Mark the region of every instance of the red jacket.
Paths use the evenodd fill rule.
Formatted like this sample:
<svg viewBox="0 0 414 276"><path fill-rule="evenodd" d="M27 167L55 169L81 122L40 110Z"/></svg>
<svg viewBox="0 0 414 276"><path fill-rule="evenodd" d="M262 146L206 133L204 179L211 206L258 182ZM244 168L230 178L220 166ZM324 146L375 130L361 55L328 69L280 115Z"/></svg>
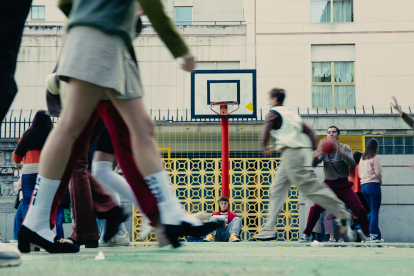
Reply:
<svg viewBox="0 0 414 276"><path fill-rule="evenodd" d="M232 220L236 217L238 217L237 214L234 213L230 211L228 211L228 224L230 224ZM216 215L220 215L220 211L213 213L212 216Z"/></svg>
<svg viewBox="0 0 414 276"><path fill-rule="evenodd" d="M352 188L355 193L360 192L362 192L361 187L361 179L359 177L359 164L356 164L353 172L350 173L350 177L349 178L352 183L353 181L353 186Z"/></svg>

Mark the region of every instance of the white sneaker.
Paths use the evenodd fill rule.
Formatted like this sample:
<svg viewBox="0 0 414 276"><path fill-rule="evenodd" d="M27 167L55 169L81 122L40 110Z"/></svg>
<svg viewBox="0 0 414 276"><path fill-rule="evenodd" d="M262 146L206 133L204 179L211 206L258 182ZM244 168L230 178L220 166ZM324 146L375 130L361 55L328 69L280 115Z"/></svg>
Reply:
<svg viewBox="0 0 414 276"><path fill-rule="evenodd" d="M305 234L299 239L299 243L310 243L311 241L311 236L309 236Z"/></svg>
<svg viewBox="0 0 414 276"><path fill-rule="evenodd" d="M357 229L356 234L357 232L357 236L360 240L361 238L361 242L365 242L367 238L364 234L362 230L361 229Z"/></svg>
<svg viewBox="0 0 414 276"><path fill-rule="evenodd" d="M369 237L368 236L365 242L368 243L378 243L381 241L376 237L378 236L374 234L370 234Z"/></svg>
<svg viewBox="0 0 414 276"><path fill-rule="evenodd" d="M99 241L99 247L109 247L124 246L128 246L130 243L129 237L129 233L127 232L124 234L126 235L120 236L116 234L112 239L105 243L101 238Z"/></svg>
<svg viewBox="0 0 414 276"><path fill-rule="evenodd" d="M274 230L264 229L262 231L252 236L253 239L262 240L267 240L274 239L275 237L275 232Z"/></svg>
<svg viewBox="0 0 414 276"><path fill-rule="evenodd" d="M20 252L17 248L16 246L7 245L3 243L0 243L0 267L15 266L17 266L21 264Z"/></svg>

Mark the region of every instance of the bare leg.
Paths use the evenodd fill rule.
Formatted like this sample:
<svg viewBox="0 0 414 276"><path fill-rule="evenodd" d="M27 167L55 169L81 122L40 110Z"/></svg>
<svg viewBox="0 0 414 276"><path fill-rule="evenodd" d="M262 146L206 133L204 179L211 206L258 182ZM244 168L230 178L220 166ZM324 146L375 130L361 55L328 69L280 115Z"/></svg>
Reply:
<svg viewBox="0 0 414 276"><path fill-rule="evenodd" d="M23 224L26 234L19 235L19 246L23 251L27 251L28 244L37 242L42 244L42 248L48 247L48 252L67 252L66 250L54 245L55 234L50 230L49 223L49 218L53 201L70 156L73 144L84 128L92 114L96 105L104 93L104 88L89 83L74 79L71 79L67 96L67 101L58 124L51 132L43 148L40 159L40 167L34 194L33 193L31 206ZM29 234L34 240L30 241L27 237ZM76 248L68 248L71 250L76 250Z"/></svg>
<svg viewBox="0 0 414 276"><path fill-rule="evenodd" d="M153 134L154 134L154 125L145 109L142 97L128 100L123 100L116 98L112 91L109 95L111 100L117 108L128 127L131 136L131 140L134 158L138 166L144 177L164 170Z"/></svg>
<svg viewBox="0 0 414 276"><path fill-rule="evenodd" d="M94 110L94 108L104 93L104 88L93 84L75 79L69 80L69 90L67 94L67 101L61 115L59 122L50 134L43 148L40 159L39 174L48 179L55 180L60 180L63 174L71 152L73 144L84 128Z"/></svg>

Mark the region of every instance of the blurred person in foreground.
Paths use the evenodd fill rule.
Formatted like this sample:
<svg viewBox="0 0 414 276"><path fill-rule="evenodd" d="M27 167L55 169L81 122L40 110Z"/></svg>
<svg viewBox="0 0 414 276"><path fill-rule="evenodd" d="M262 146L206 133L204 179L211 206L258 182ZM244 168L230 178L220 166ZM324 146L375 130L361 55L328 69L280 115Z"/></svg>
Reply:
<svg viewBox="0 0 414 276"><path fill-rule="evenodd" d="M68 90L59 123L47 141L41 159L37 182L38 190L31 202L41 202L30 208L19 234L19 250L29 252L31 243L39 245L51 253L76 253L80 248L69 243L56 242L56 237L50 230L47 223L50 212L50 208L70 156L72 146L87 124L101 98L109 98L124 120L131 135L132 152L136 163L140 169L148 186L157 198L161 225L157 234L159 241L164 239L164 245L171 244L175 247L179 246L178 237L183 235L202 236L220 227L222 224L211 222L205 223L184 211L181 204L172 192L170 179L162 164L153 134L154 126L145 109L142 97L143 91L138 69L130 57L128 50L135 36L136 4L134 0L96 0L92 1L76 0L70 3L72 7L68 19L66 36L59 62L57 73L60 80L68 83ZM157 32L175 57L184 57L183 70L190 72L194 67L194 58L166 15L160 0L141 0L140 4ZM65 1L60 1L61 8L65 6Z"/></svg>

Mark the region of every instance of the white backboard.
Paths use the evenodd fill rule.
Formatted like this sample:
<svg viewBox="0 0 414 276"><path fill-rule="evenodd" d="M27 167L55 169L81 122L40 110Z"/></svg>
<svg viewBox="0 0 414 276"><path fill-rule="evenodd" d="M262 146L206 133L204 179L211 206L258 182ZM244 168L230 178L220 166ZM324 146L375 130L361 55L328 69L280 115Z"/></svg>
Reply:
<svg viewBox="0 0 414 276"><path fill-rule="evenodd" d="M257 118L256 97L256 70L197 70L192 72L191 81L191 116L193 119L202 118ZM220 101L237 101L239 104L239 109L227 116L220 116L213 112L210 108L212 102L218 102ZM238 108L237 105L233 106L228 106L228 114ZM218 113L220 108L218 105L212 108Z"/></svg>

